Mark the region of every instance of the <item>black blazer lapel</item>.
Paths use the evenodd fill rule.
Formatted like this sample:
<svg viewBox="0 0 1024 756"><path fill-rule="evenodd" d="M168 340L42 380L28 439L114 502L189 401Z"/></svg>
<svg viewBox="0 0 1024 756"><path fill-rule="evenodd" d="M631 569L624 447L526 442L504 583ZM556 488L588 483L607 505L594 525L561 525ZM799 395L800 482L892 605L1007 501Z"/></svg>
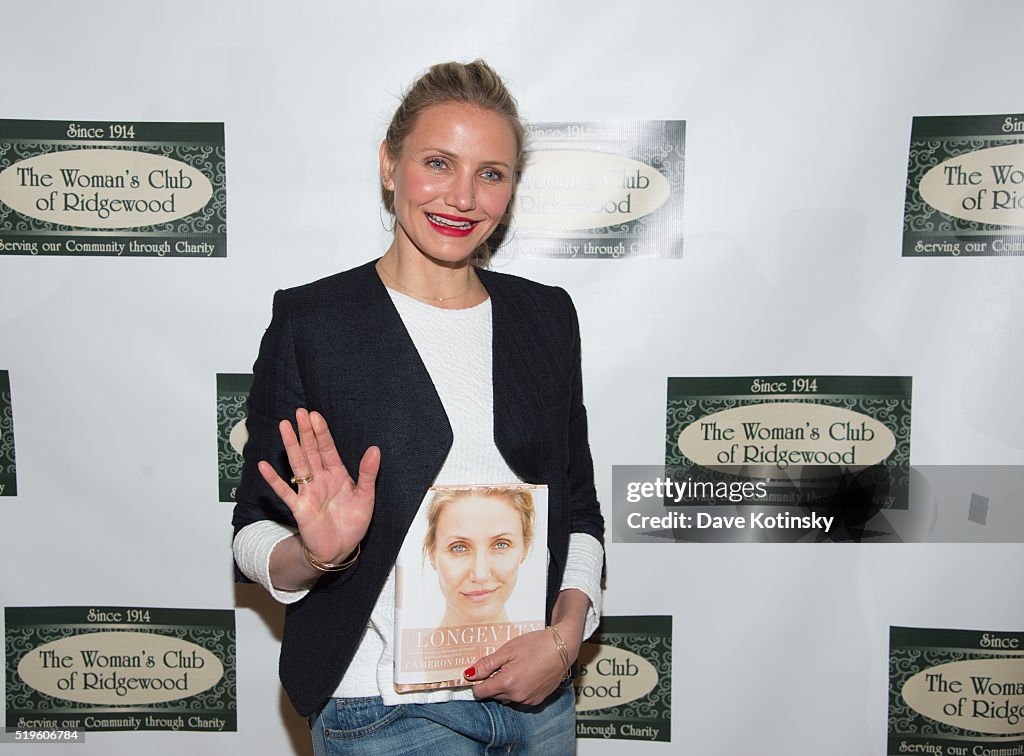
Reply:
<svg viewBox="0 0 1024 756"><path fill-rule="evenodd" d="M388 430L379 443L390 459L382 467L378 488L384 511L381 523L374 517L375 524L388 524L389 536L397 538L396 550L403 539L427 488L432 485L452 446L453 435L449 420L427 370L389 294L371 264L366 268L369 278L364 287L372 296L369 339L375 339L375 365L366 379L378 397L371 412L374 424ZM409 502L396 512L394 502Z"/></svg>
<svg viewBox="0 0 1024 756"><path fill-rule="evenodd" d="M478 271L492 301L492 373L494 400L494 433L496 446L515 473L526 482L540 483L546 481L550 434L547 429L547 417L538 383L538 374L547 372L544 366L539 366L535 337L528 323L534 318L523 316L530 311L530 303L523 301L497 276L486 271Z"/></svg>
<svg viewBox="0 0 1024 756"><path fill-rule="evenodd" d="M344 281L344 290L334 291L335 305L330 331L337 333L341 347L322 350L328 361L317 368L318 381L329 398L331 411L330 425L343 460L354 479L362 455L370 445L378 445L382 450L374 513L364 544L364 551L392 554L392 558L374 563L372 583L382 585L427 488L432 484L454 442L451 426L432 381L391 298L376 273L373 262L355 269Z"/></svg>

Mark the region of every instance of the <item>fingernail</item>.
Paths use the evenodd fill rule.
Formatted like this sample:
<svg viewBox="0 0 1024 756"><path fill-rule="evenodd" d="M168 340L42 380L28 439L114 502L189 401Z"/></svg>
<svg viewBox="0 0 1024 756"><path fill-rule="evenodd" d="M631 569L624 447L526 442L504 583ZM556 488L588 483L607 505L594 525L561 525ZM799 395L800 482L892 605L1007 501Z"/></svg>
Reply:
<svg viewBox="0 0 1024 756"><path fill-rule="evenodd" d="M471 666L464 671L464 677L469 678L475 676L476 672L475 667Z"/></svg>

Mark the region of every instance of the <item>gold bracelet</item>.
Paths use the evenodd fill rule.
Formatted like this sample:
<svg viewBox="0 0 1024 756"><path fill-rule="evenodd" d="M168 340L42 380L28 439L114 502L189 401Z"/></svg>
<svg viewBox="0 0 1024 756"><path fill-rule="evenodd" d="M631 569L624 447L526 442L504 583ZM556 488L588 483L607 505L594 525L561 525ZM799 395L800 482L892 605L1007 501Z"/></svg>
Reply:
<svg viewBox="0 0 1024 756"><path fill-rule="evenodd" d="M568 670L571 666L567 647L562 638L557 628L553 625L545 628L553 633L553 638L562 661L562 666Z"/></svg>
<svg viewBox="0 0 1024 756"><path fill-rule="evenodd" d="M361 551L361 544L358 544L352 556L345 562L336 564L323 562L313 557L304 543L302 544L302 552L308 564L315 569L321 572L338 572L343 571L351 567L357 560Z"/></svg>

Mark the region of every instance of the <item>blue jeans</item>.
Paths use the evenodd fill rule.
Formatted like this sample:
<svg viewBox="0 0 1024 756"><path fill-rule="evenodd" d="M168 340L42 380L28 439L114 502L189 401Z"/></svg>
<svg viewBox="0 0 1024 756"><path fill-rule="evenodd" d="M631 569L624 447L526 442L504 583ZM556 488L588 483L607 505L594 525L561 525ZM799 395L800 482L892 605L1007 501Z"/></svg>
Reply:
<svg viewBox="0 0 1024 756"><path fill-rule="evenodd" d="M502 754L521 756L568 756L575 753L575 697L571 683L557 689L541 706L531 707L502 704L492 700L384 706L380 697L331 699L312 723L311 734L315 756L338 756L354 754L374 754L378 756L418 755L471 756Z"/></svg>

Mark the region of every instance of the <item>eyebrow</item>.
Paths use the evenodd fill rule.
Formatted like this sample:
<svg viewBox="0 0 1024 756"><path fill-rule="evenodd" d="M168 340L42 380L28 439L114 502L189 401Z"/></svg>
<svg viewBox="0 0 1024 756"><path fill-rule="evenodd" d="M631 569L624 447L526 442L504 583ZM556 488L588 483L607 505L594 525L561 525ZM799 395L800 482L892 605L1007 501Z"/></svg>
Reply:
<svg viewBox="0 0 1024 756"><path fill-rule="evenodd" d="M447 537L446 541L461 540L472 540L472 536L460 535L452 535ZM515 537L517 533L510 531L499 533L488 537L490 538Z"/></svg>
<svg viewBox="0 0 1024 756"><path fill-rule="evenodd" d="M435 147L427 146L422 149L421 153L427 152L438 153L446 157L454 159L460 159L459 155L441 147ZM509 169L511 168L510 164L500 160L492 160L494 159L481 161L481 165L491 165L500 166Z"/></svg>

